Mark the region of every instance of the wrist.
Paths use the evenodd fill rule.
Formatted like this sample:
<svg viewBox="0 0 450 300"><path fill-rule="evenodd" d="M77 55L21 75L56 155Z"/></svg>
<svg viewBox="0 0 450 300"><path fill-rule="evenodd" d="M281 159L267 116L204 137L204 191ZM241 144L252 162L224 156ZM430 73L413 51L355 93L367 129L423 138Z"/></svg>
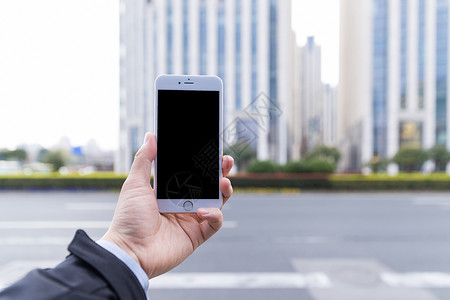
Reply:
<svg viewBox="0 0 450 300"><path fill-rule="evenodd" d="M103 248L115 256L127 266L133 273L141 285L144 291L148 291L149 281L148 283L149 278L146 273L136 260L131 257L130 254L109 239L99 239L96 243Z"/></svg>
<svg viewBox="0 0 450 300"><path fill-rule="evenodd" d="M112 243L116 245L128 254L142 269L143 267L137 256L130 246L122 239L108 232L99 240L104 240Z"/></svg>

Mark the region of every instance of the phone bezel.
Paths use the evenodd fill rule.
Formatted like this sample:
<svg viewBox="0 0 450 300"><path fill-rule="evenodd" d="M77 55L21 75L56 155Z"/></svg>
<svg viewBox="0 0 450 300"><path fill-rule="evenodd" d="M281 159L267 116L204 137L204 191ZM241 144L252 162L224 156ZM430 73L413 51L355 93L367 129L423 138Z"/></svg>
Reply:
<svg viewBox="0 0 450 300"><path fill-rule="evenodd" d="M203 75L160 75L155 79L154 92L154 124L156 140L158 141L158 90L181 90L204 91L219 91L219 130L218 134L219 140L219 181L222 176L223 137L222 139L223 125L223 84L221 79L217 76ZM157 165L158 155L156 155L154 166L154 183L155 195L160 213L196 213L197 209L203 207L212 207L221 208L223 204L221 189L218 189L218 199L183 199L157 199ZM192 209L188 211L184 209L183 205L178 205L173 202L183 203L187 201L191 201L193 205Z"/></svg>

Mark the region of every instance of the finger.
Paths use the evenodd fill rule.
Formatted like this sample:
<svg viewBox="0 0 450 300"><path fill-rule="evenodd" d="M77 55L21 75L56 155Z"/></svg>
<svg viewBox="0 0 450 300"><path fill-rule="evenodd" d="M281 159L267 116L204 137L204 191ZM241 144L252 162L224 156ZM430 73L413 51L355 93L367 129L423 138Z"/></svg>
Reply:
<svg viewBox="0 0 450 300"><path fill-rule="evenodd" d="M146 133L144 143L141 147L137 152L134 159L129 175L133 180L137 180L141 179L147 182L151 181L150 180L151 175L152 163L155 158L157 150L156 141L154 134L150 133Z"/></svg>
<svg viewBox="0 0 450 300"><path fill-rule="evenodd" d="M229 176L228 175L234 164L234 160L231 156L227 155L226 155L222 157L222 169L223 177Z"/></svg>
<svg viewBox="0 0 450 300"><path fill-rule="evenodd" d="M201 230L205 241L215 234L219 230L223 224L223 215L221 211L217 208L199 208L197 211L197 216L203 221L200 225Z"/></svg>
<svg viewBox="0 0 450 300"><path fill-rule="evenodd" d="M222 178L219 183L219 187L222 193L223 202L223 206L226 203L231 196L233 192L233 187L232 189L231 181L227 178Z"/></svg>

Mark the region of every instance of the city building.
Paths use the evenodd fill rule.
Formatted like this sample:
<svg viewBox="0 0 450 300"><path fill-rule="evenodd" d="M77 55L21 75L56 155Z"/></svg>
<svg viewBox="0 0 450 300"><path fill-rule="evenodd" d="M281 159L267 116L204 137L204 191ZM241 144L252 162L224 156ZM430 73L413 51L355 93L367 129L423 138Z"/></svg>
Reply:
<svg viewBox="0 0 450 300"><path fill-rule="evenodd" d="M336 142L337 126L337 98L336 89L329 85L323 83L321 73L321 47L315 43L314 37L308 37L305 45L296 49L294 67L294 94L291 105L291 114L289 120L290 155L289 156L291 160L298 160L316 147L322 145L335 146Z"/></svg>
<svg viewBox="0 0 450 300"><path fill-rule="evenodd" d="M302 123L301 130L301 156L312 150L317 146L323 144L323 136L324 130L323 126L324 92L321 76L321 48L315 42L313 37L308 37L306 45L300 48L299 58L300 64L300 97L301 119Z"/></svg>
<svg viewBox="0 0 450 300"><path fill-rule="evenodd" d="M339 124L338 129L339 143L343 156L340 169L358 171L373 158L392 158L401 147L409 146L427 149L436 144L450 146L448 114L450 107L447 103L449 82L448 69L449 43L448 35L449 27L449 0L341 0L340 13L340 45Z"/></svg>
<svg viewBox="0 0 450 300"><path fill-rule="evenodd" d="M145 131L153 131L153 81L160 74L206 74L217 75L224 81L224 103L225 147L234 147L236 143L245 142L253 146L259 160L271 159L280 163L286 162L288 153L287 130L287 117L293 92L292 63L294 45L291 24L291 1L267 0L120 0L120 142L116 165L116 172L124 172L128 171L134 154L140 146Z"/></svg>
<svg viewBox="0 0 450 300"><path fill-rule="evenodd" d="M333 147L337 146L337 119L338 99L337 88L332 86L329 84L325 84L323 88L323 120L322 124L323 128L323 143L324 145Z"/></svg>

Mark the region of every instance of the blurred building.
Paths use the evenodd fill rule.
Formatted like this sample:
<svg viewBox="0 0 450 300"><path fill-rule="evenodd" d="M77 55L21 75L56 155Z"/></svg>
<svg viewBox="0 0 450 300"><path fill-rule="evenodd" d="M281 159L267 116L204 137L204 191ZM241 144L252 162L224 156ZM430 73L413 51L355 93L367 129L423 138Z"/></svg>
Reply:
<svg viewBox="0 0 450 300"><path fill-rule="evenodd" d="M321 47L315 43L314 37L308 37L305 45L296 49L294 68L294 94L291 106L291 115L289 119L290 157L293 160L297 160L316 147L320 145L335 146L337 130L336 128L337 106L337 99L336 88L323 84L321 76Z"/></svg>
<svg viewBox="0 0 450 300"><path fill-rule="evenodd" d="M447 103L449 82L448 69L449 43L448 35L449 29L449 0L341 0L340 14L340 42L339 123L338 132L340 145L343 155L341 170L359 170L374 157L392 158L401 146L421 147L427 149L436 144L450 146L450 140L448 130L450 124L449 111L450 107Z"/></svg>
<svg viewBox="0 0 450 300"><path fill-rule="evenodd" d="M332 86L326 83L323 87L323 140L323 144L329 146L335 147L337 144L337 119L338 101L338 97L337 88Z"/></svg>
<svg viewBox="0 0 450 300"><path fill-rule="evenodd" d="M313 37L308 37L306 45L300 48L299 58L300 62L300 101L302 125L301 130L301 154L304 155L318 145L323 144L323 108L324 101L323 86L321 78L321 48L315 42Z"/></svg>
<svg viewBox="0 0 450 300"><path fill-rule="evenodd" d="M141 145L145 130L153 131L153 80L160 74L216 74L224 81L224 123L226 128L234 128L239 139L248 135L238 135L245 130L253 133L254 138L248 141L255 149L259 159L270 159L283 163L287 160L287 116L293 87L292 80L293 36L291 26L291 18L290 1L272 0L139 0L120 0L120 7L120 146L115 171L122 172L128 171L133 155ZM257 110L255 99L270 104L270 111L261 119L248 112Z"/></svg>

